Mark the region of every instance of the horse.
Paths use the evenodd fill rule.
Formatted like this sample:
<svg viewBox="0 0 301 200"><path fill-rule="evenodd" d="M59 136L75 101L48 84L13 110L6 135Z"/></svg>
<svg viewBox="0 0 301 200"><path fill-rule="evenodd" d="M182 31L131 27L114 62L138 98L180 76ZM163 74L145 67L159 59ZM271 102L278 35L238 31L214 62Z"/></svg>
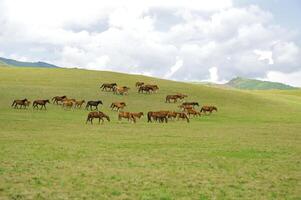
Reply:
<svg viewBox="0 0 301 200"><path fill-rule="evenodd" d="M118 119L120 122L122 118L125 118L129 120L127 121L133 121L133 123L136 123L136 120L132 113L128 112L119 112L118 115Z"/></svg>
<svg viewBox="0 0 301 200"><path fill-rule="evenodd" d="M154 89L152 87L148 87L148 86L143 85L138 88L138 93L143 93L144 91L149 94L152 92L154 92Z"/></svg>
<svg viewBox="0 0 301 200"><path fill-rule="evenodd" d="M169 102L170 103L172 99L174 104L175 103L176 103L178 99L182 100L183 99L186 97L187 97L187 95L181 94L178 94L174 95L167 95L166 98L165 103Z"/></svg>
<svg viewBox="0 0 301 200"><path fill-rule="evenodd" d="M118 108L115 110L119 111L119 110L124 108L126 105L126 103L124 102L113 102L110 107L112 111L113 110L116 108Z"/></svg>
<svg viewBox="0 0 301 200"><path fill-rule="evenodd" d="M75 101L74 107L77 108L81 108L82 106L85 102L85 100L80 100L82 101Z"/></svg>
<svg viewBox="0 0 301 200"><path fill-rule="evenodd" d="M186 111L194 108L192 107L194 106L188 105L179 105L181 106L177 106L181 109L183 110L181 111Z"/></svg>
<svg viewBox="0 0 301 200"><path fill-rule="evenodd" d="M197 102L186 102L182 103L183 107L185 105L190 105L194 107L195 106L199 106L199 103Z"/></svg>
<svg viewBox="0 0 301 200"><path fill-rule="evenodd" d="M95 107L95 110L98 110L98 106L99 104L103 105L102 101L100 100L96 101L88 101L85 108L87 111L90 106L90 110L92 110L92 107Z"/></svg>
<svg viewBox="0 0 301 200"><path fill-rule="evenodd" d="M151 88L153 92L157 92L158 89L159 91L159 89L158 85L152 85L148 84L144 86L148 87L146 88Z"/></svg>
<svg viewBox="0 0 301 200"><path fill-rule="evenodd" d="M108 91L113 91L114 87L118 86L117 85L116 83L105 83L101 85L100 88L100 90L101 88L103 92L105 90L106 92L108 88L110 90Z"/></svg>
<svg viewBox="0 0 301 200"><path fill-rule="evenodd" d="M104 112L97 111L99 112L90 112L88 115L86 122L86 124L87 124L89 120L91 124L93 124L93 120L94 118L98 118L99 120L99 124L101 119L102 121L102 125L104 122L103 118L106 118L109 123L110 119L109 116L103 113Z"/></svg>
<svg viewBox="0 0 301 200"><path fill-rule="evenodd" d="M128 90L131 88L124 86L122 87L114 87L114 91L113 89L114 93L114 94L127 95L128 94Z"/></svg>
<svg viewBox="0 0 301 200"><path fill-rule="evenodd" d="M192 115L195 117L197 116L201 116L201 113L193 109L190 109L186 110L186 111L189 117Z"/></svg>
<svg viewBox="0 0 301 200"><path fill-rule="evenodd" d="M63 101L62 105L63 106L61 107L66 109L67 108L71 109L73 107L74 101L70 100L66 100L64 101Z"/></svg>
<svg viewBox="0 0 301 200"><path fill-rule="evenodd" d="M152 119L156 121L163 122L165 121L166 124L168 121L168 115L169 111L159 111L155 112L151 111L147 113L147 115L148 121L146 122L152 122Z"/></svg>
<svg viewBox="0 0 301 200"><path fill-rule="evenodd" d="M170 111L170 113L169 111L167 115L168 119L175 119L176 118L178 113L174 111Z"/></svg>
<svg viewBox="0 0 301 200"><path fill-rule="evenodd" d="M65 95L63 96L56 96L52 98L53 105L54 103L58 104L58 102L64 102L62 101L68 97Z"/></svg>
<svg viewBox="0 0 301 200"><path fill-rule="evenodd" d="M25 99L19 100L14 100L11 106L11 107L15 106L13 107L18 109L18 106L19 104L21 109L23 105L26 109L26 107L28 102L30 103L26 98ZM28 105L29 107L29 104Z"/></svg>
<svg viewBox="0 0 301 200"><path fill-rule="evenodd" d="M38 105L42 106L40 108L41 110L44 106L45 111L46 109L46 104L51 102L47 99L48 100L35 100L33 103L33 108L37 108L38 110Z"/></svg>
<svg viewBox="0 0 301 200"><path fill-rule="evenodd" d="M136 82L135 86L138 87L139 87L145 84L143 83L145 82Z"/></svg>
<svg viewBox="0 0 301 200"><path fill-rule="evenodd" d="M182 120L186 119L187 123L189 123L189 119L186 113L182 112L178 112L180 113L177 113L177 117L178 121L181 117Z"/></svg>
<svg viewBox="0 0 301 200"><path fill-rule="evenodd" d="M216 106L202 106L201 110L200 111L200 112L204 112L206 114L208 111L210 114L214 111L216 111L217 113L218 110Z"/></svg>
<svg viewBox="0 0 301 200"><path fill-rule="evenodd" d="M144 114L142 113L144 112L139 112L137 113L130 113L135 117L140 119Z"/></svg>

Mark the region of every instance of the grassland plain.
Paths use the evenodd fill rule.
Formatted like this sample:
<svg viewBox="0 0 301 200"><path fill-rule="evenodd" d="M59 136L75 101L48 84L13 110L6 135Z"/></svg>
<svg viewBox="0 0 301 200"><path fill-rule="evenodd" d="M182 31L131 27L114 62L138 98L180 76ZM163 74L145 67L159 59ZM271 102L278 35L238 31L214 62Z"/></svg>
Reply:
<svg viewBox="0 0 301 200"><path fill-rule="evenodd" d="M217 88L158 79L135 75L74 69L44 69L0 67L0 199L165 199L301 199L301 90L277 91L245 91ZM192 119L191 123L181 122L171 122L167 124L147 123L145 118L134 124L117 120L117 112L109 111L110 102L122 100L128 103L127 111L177 110L177 104L165 104L164 99L166 94L179 92L189 95L188 100L198 101L202 104L213 104L218 106L219 111L209 116ZM71 98L90 100L101 99L105 104L99 108L111 117L111 122L100 125L86 125L85 122L88 111L83 109L67 111L58 106L48 105L47 111L29 109L21 110L10 108L12 100L26 97L31 100L49 98L58 95L66 95ZM131 86L129 96L118 96L108 92L100 92L99 85L104 82L116 82L120 85ZM157 94L138 94L133 85L137 81L159 84L160 89Z"/></svg>

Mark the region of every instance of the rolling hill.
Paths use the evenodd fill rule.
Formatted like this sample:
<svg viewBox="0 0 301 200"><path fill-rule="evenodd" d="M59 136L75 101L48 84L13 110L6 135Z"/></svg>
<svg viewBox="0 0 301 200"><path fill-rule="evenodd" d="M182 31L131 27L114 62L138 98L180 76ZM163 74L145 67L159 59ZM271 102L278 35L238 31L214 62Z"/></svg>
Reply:
<svg viewBox="0 0 301 200"><path fill-rule="evenodd" d="M264 81L252 79L250 79L239 77L237 77L231 80L227 83L224 85L239 89L256 90L269 90L273 89L284 90L295 89L294 87L281 83L276 82Z"/></svg>
<svg viewBox="0 0 301 200"><path fill-rule="evenodd" d="M35 67L52 68L58 68L58 66L55 66L55 65L44 62L26 62L18 61L13 59L9 59L1 57L0 58L0 64L9 66L26 67Z"/></svg>
<svg viewBox="0 0 301 200"><path fill-rule="evenodd" d="M165 80L142 76L110 72L55 68L24 68L0 67L0 199L175 199L298 199L301 195L300 187L301 147L301 90L283 90L263 91L233 90ZM124 101L128 104L124 111L142 112L161 110L178 110L179 103L165 103L165 95L177 93L188 94L186 101L197 101L201 104L216 105L219 110L215 113L191 119L189 124L184 121L171 120L167 123L147 123L145 116L134 124L125 120L117 121L117 113L108 108L113 101ZM65 110L60 106L48 104L47 110L19 109L10 108L14 99L27 98L32 101L36 99L49 99L58 95L66 95L70 98L90 100L103 100L100 110L109 115L112 121L102 124L85 124L88 111L84 109ZM120 85L130 86L129 96L122 96L100 91L99 85L105 82L116 82ZM160 89L155 94L138 94L134 85L136 81L158 84Z"/></svg>

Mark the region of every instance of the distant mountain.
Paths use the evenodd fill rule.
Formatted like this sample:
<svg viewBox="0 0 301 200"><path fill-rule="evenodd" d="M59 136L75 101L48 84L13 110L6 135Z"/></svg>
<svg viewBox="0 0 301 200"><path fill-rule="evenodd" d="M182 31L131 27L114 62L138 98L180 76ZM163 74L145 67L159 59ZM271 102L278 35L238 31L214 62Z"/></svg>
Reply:
<svg viewBox="0 0 301 200"><path fill-rule="evenodd" d="M283 90L296 89L296 88L282 83L265 81L258 80L254 79L250 79L239 77L238 77L231 80L227 83L224 85L239 89L256 90L267 90L276 89Z"/></svg>
<svg viewBox="0 0 301 200"><path fill-rule="evenodd" d="M6 65L22 67L36 67L53 68L58 68L58 66L55 66L55 65L44 62L24 62L11 59L7 59L7 58L0 57L0 64L5 66Z"/></svg>

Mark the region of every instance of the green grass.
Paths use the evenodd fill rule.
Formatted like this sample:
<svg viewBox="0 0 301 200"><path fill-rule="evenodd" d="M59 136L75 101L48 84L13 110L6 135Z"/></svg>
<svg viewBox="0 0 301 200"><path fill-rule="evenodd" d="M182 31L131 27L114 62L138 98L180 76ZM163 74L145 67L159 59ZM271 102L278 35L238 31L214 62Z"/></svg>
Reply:
<svg viewBox="0 0 301 200"><path fill-rule="evenodd" d="M69 69L29 69L0 67L0 199L163 199L301 199L301 136L301 90L277 91L238 91L170 81L117 73ZM214 104L219 108L219 112L191 120L189 124L185 122L171 122L167 124L147 123L145 117L133 125L125 121L118 122L116 112L109 111L110 102L122 100L128 103L126 110L145 113L150 110L177 110L177 104L165 104L164 99L166 94L179 92L189 95L187 100L198 101L202 104ZM90 100L100 99L105 103L100 109L109 115L112 121L103 125L86 125L85 122L88 111L83 110L65 111L60 106L48 105L48 111L31 110L17 110L10 107L12 100L26 97L31 100L49 98L58 95L66 95L71 98ZM120 85L131 86L129 96L117 96L107 92L100 92L99 85L104 82L116 82ZM158 84L160 88L158 94L137 94L134 84L137 80Z"/></svg>

